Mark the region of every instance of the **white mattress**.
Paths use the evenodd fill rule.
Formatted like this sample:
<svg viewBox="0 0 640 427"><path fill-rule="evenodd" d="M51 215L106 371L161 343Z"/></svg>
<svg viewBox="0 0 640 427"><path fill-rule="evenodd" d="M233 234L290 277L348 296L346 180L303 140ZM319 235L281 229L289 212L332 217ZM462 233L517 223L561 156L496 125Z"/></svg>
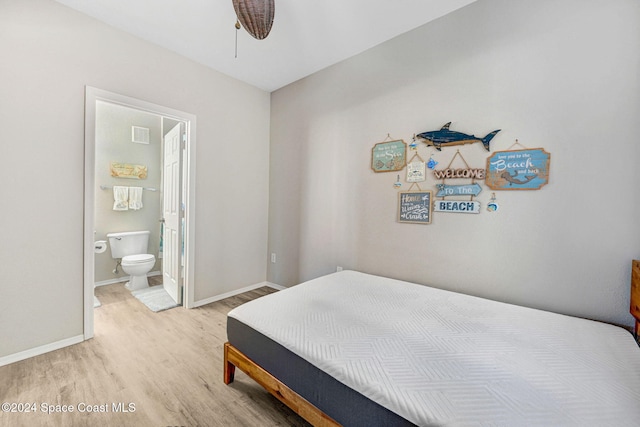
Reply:
<svg viewBox="0 0 640 427"><path fill-rule="evenodd" d="M244 304L228 314L272 339L363 395L420 426L637 426L640 421L640 350L628 331L606 324L502 303L352 271L344 271L316 279Z"/></svg>

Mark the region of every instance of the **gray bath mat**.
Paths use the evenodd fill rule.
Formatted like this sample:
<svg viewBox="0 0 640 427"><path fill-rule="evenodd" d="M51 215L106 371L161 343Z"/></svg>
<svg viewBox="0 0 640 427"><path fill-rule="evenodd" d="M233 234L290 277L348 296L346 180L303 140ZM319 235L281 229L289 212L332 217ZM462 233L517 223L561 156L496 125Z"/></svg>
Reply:
<svg viewBox="0 0 640 427"><path fill-rule="evenodd" d="M172 308L177 307L178 305L165 290L162 286L153 286L148 288L132 291L132 295L134 296L151 310L154 312L158 312Z"/></svg>

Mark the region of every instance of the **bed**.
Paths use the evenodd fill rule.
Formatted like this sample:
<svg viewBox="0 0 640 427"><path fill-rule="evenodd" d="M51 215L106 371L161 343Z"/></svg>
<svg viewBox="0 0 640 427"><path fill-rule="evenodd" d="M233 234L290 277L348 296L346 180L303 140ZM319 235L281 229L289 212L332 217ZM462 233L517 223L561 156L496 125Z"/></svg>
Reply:
<svg viewBox="0 0 640 427"><path fill-rule="evenodd" d="M236 366L313 425L378 426L633 426L640 425L640 349L630 332L612 325L489 300L350 270L324 276L244 304L229 312L227 325L228 341L224 347L224 382L232 384Z"/></svg>

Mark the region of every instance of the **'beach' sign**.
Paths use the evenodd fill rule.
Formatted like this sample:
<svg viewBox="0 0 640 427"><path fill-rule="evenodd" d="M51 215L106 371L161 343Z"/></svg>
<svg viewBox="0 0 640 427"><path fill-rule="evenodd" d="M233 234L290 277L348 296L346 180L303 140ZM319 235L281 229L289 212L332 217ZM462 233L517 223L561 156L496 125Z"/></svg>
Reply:
<svg viewBox="0 0 640 427"><path fill-rule="evenodd" d="M437 212L462 213L476 214L480 213L480 203L475 201L469 201L437 200L434 205L434 211Z"/></svg>
<svg viewBox="0 0 640 427"><path fill-rule="evenodd" d="M487 174L485 180L485 184L490 188L494 190L537 190L548 183L549 176L550 154L540 148L531 149L496 152L487 159Z"/></svg>

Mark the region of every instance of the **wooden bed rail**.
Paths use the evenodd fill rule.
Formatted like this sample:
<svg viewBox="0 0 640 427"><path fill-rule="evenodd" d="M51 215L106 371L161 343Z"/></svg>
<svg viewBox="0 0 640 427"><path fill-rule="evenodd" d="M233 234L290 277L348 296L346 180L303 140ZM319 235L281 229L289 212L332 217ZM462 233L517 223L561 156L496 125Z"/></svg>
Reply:
<svg viewBox="0 0 640 427"><path fill-rule="evenodd" d="M630 312L635 319L635 325L634 332L637 340L639 332L640 326L640 260L633 260L632 263L631 288L630 303Z"/></svg>
<svg viewBox="0 0 640 427"><path fill-rule="evenodd" d="M320 410L250 359L228 342L224 344L224 382L228 385L234 381L235 368L237 367L245 373L293 411L299 415L314 426L319 427L336 427L341 425Z"/></svg>

